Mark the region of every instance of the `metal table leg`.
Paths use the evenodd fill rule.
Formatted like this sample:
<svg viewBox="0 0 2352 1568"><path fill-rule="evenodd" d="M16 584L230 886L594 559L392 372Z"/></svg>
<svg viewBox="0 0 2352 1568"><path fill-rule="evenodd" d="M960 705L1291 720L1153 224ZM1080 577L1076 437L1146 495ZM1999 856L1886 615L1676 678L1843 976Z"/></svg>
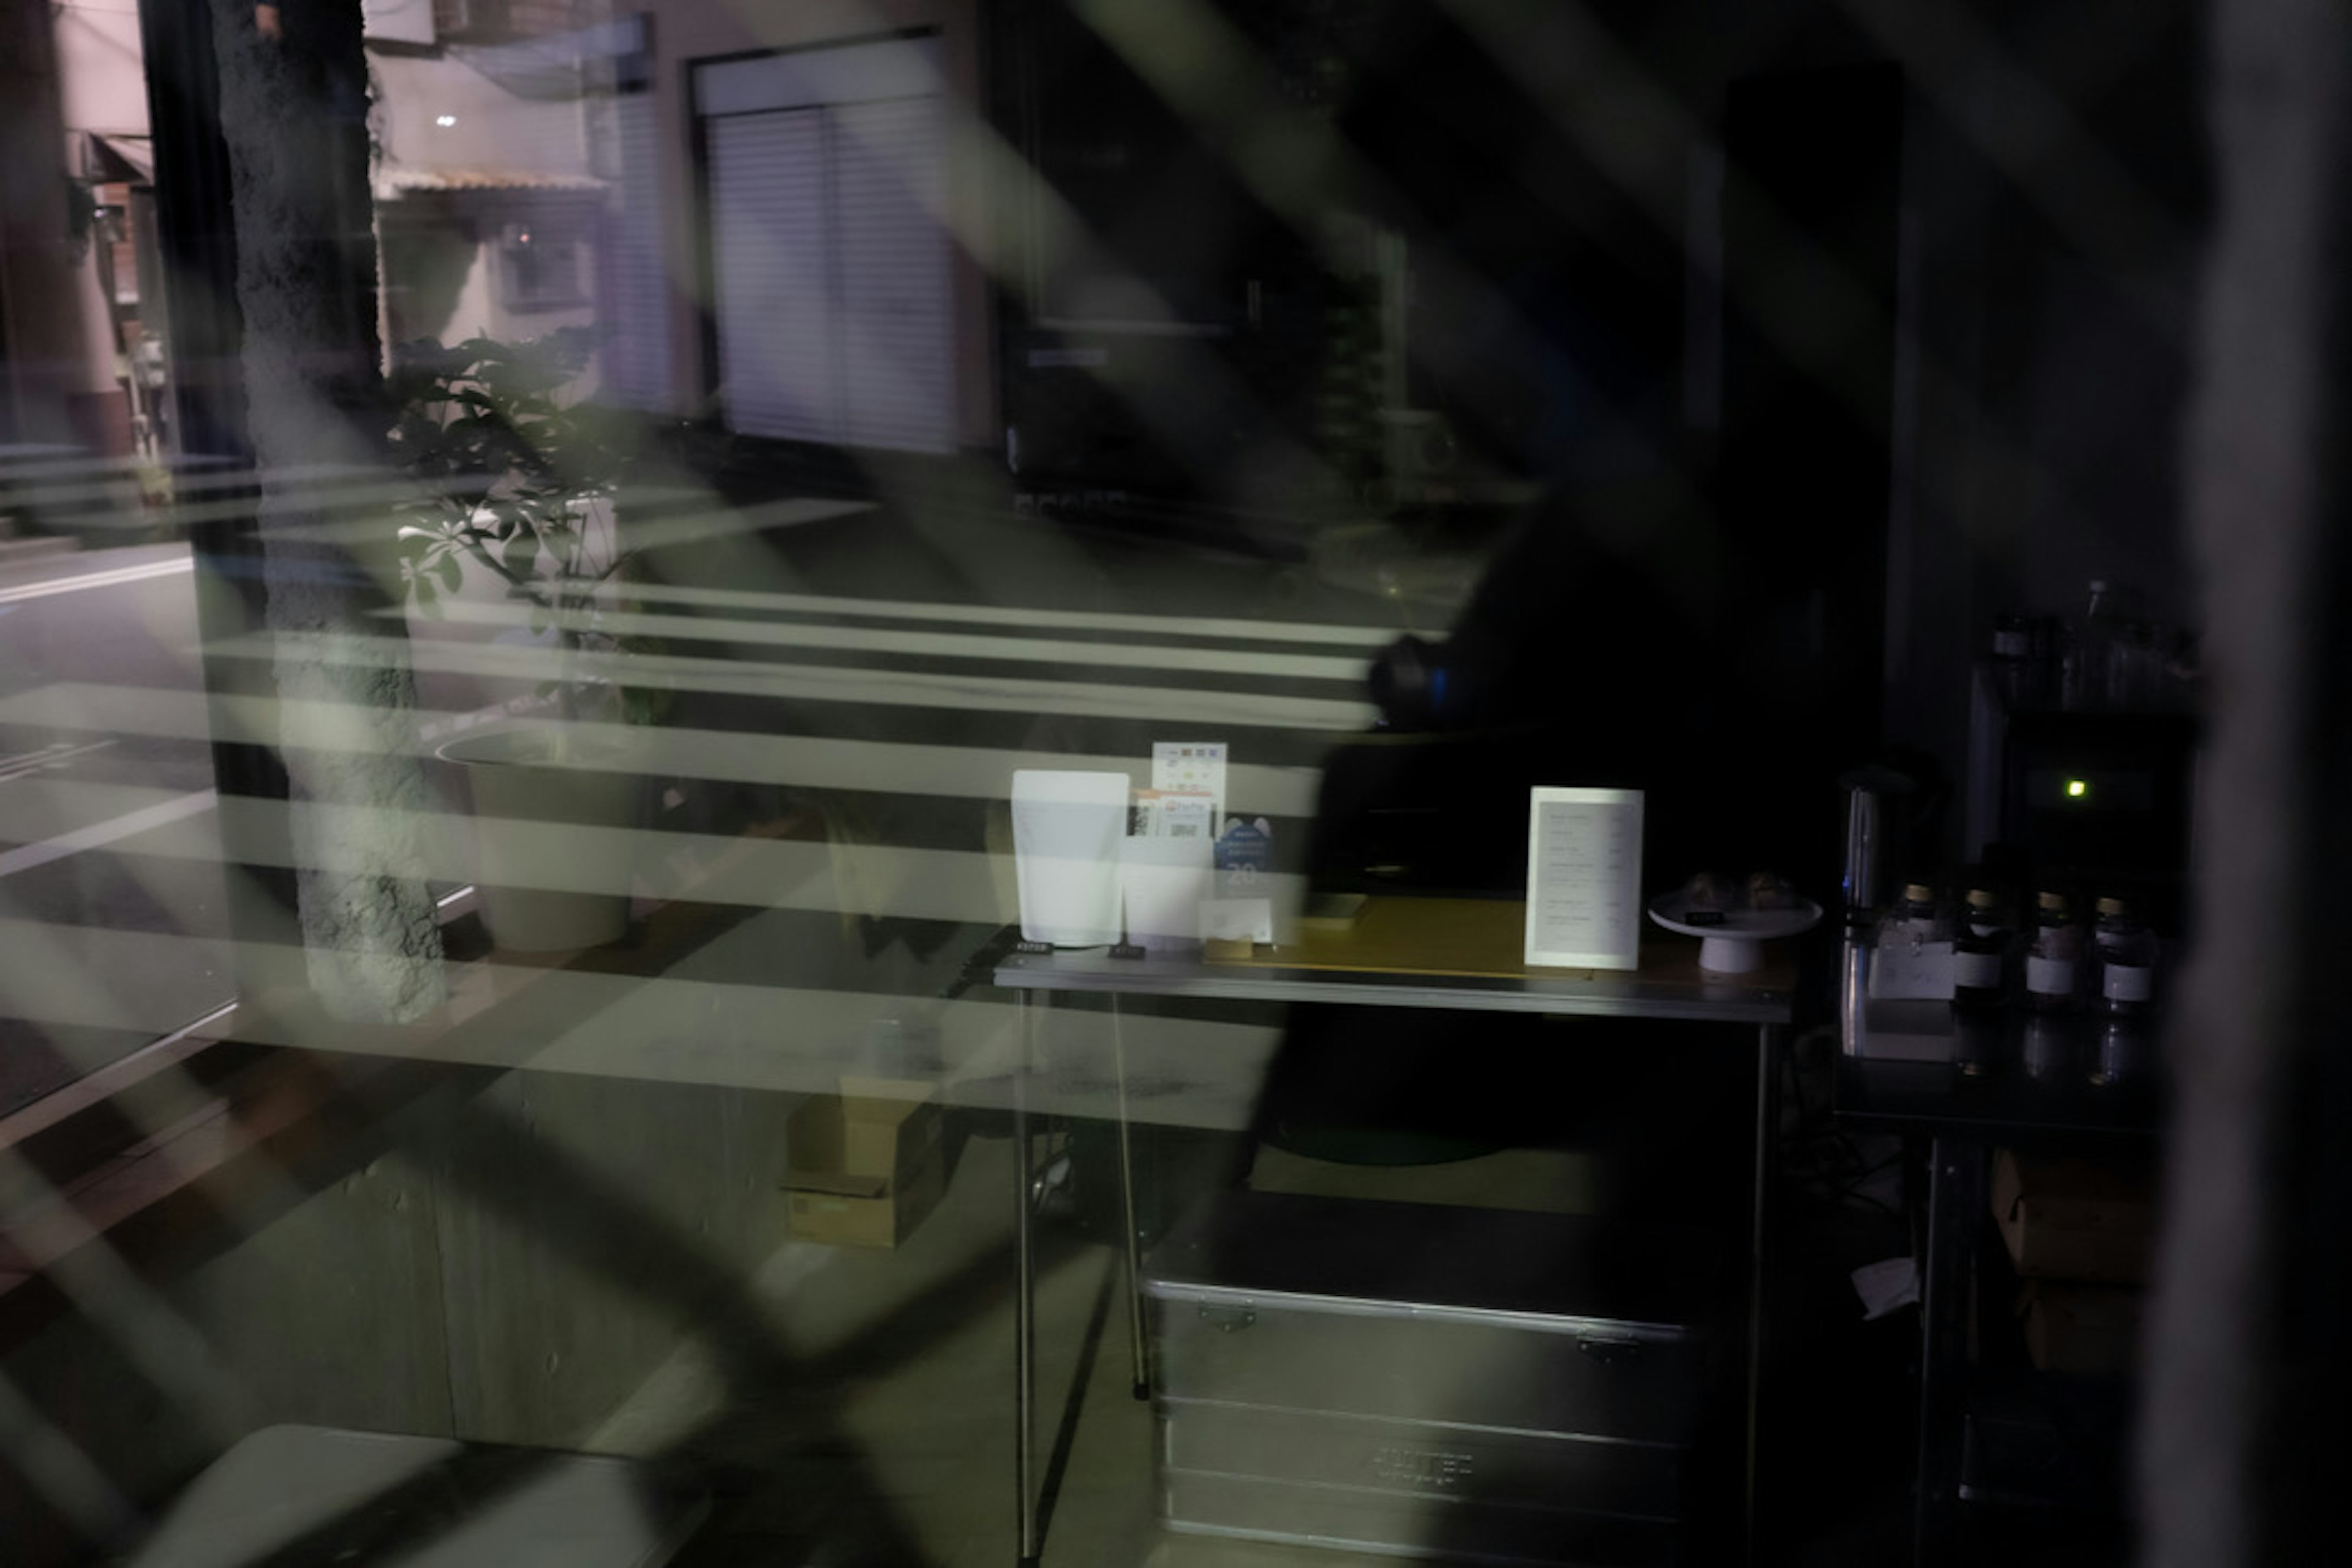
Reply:
<svg viewBox="0 0 2352 1568"><path fill-rule="evenodd" d="M1034 1275L1031 1153L1027 1106L1027 1089L1037 1011L1041 1008L1024 991L1019 994L1016 1058L1012 1077L1016 1274L1015 1309L1016 1513L1019 1562L1023 1568L1034 1568L1041 1552L1035 1470L1034 1407L1035 1393Z"/></svg>
<svg viewBox="0 0 2352 1568"><path fill-rule="evenodd" d="M1922 1355L1915 1523L1915 1563L1927 1564L1947 1560L1950 1553L1950 1532L1958 1494L1967 1395L1969 1321L1973 1306L1975 1248L1986 1201L1988 1152L1974 1139L1937 1135L1929 1149L1928 1227L1922 1268Z"/></svg>
<svg viewBox="0 0 2352 1568"><path fill-rule="evenodd" d="M1121 1193L1134 1398L1148 1401L1150 1382L1140 1277L1140 1241L1136 1212L1129 1110L1119 998L1115 992L1109 998L1117 1096Z"/></svg>
<svg viewBox="0 0 2352 1568"><path fill-rule="evenodd" d="M1758 1562L1761 1555L1759 1474L1761 1395L1765 1349L1766 1285L1766 1253L1769 1212L1769 1205L1776 1127L1776 1027L1759 1026L1756 1063L1757 1092L1748 1292L1748 1332L1745 1426L1743 1542L1746 1562Z"/></svg>

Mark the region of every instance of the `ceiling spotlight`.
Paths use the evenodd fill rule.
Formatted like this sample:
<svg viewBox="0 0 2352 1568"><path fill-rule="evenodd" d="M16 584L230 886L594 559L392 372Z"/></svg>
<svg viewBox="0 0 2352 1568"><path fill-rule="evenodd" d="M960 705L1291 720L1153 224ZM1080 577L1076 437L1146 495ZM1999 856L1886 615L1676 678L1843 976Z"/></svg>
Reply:
<svg viewBox="0 0 2352 1568"><path fill-rule="evenodd" d="M453 128L457 123L457 116L450 114L441 114L436 118L435 123L440 128Z"/></svg>

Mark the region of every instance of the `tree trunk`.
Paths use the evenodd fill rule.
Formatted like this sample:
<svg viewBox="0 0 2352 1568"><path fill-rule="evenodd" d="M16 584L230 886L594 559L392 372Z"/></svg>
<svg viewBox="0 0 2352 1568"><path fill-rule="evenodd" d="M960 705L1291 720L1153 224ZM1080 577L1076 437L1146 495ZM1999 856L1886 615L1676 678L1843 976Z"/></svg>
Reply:
<svg viewBox="0 0 2352 1568"><path fill-rule="evenodd" d="M362 564L371 552L347 551L328 537L316 469L388 479L381 444L387 419L379 361L367 123L368 100L360 0L307 0L283 8L284 36L273 41L257 33L252 0L212 0L237 240L236 292L244 321L243 364L250 438L258 472L268 629L273 642L300 924L310 985L336 1016L395 1021L415 1017L442 1000L441 947L433 902L418 874L432 805L415 749L414 685L402 638L374 614L396 602ZM380 501L336 520L353 522L381 512L386 541L393 533L388 504Z"/></svg>

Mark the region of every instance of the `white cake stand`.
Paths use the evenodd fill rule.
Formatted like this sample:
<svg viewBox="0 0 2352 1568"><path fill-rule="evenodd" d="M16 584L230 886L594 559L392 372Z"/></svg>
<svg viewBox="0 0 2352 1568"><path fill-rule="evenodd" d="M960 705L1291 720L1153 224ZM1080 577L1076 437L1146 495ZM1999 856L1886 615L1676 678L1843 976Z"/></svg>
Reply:
<svg viewBox="0 0 2352 1568"><path fill-rule="evenodd" d="M1727 909L1720 924L1697 925L1687 922L1690 902L1687 892L1680 890L1654 899L1647 907L1650 918L1665 930L1702 939L1698 964L1710 973L1735 974L1751 973L1761 966L1763 942L1796 935L1811 928L1822 918L1821 907L1810 900L1800 900L1797 908L1772 910Z"/></svg>

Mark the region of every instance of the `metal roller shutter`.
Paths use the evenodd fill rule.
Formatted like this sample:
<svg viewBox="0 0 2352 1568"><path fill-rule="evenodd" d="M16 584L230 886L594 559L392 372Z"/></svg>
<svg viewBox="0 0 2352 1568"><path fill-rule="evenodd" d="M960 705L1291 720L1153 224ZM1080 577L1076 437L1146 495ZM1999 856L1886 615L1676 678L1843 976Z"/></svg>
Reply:
<svg viewBox="0 0 2352 1568"><path fill-rule="evenodd" d="M730 424L742 433L812 442L843 439L829 226L824 110L814 108L725 117L709 121L709 178L716 274L719 365Z"/></svg>
<svg viewBox="0 0 2352 1568"><path fill-rule="evenodd" d="M845 105L830 110L838 270L842 289L839 321L844 333L843 438L851 445L931 453L952 450L952 363L947 237L937 216L940 198L941 118L940 100L929 97Z"/></svg>
<svg viewBox="0 0 2352 1568"><path fill-rule="evenodd" d="M652 94L639 93L618 98L612 104L613 143L618 191L609 216L602 255L604 276L603 384L607 399L625 406L667 411L673 404L669 297L664 257L657 167L659 142Z"/></svg>

